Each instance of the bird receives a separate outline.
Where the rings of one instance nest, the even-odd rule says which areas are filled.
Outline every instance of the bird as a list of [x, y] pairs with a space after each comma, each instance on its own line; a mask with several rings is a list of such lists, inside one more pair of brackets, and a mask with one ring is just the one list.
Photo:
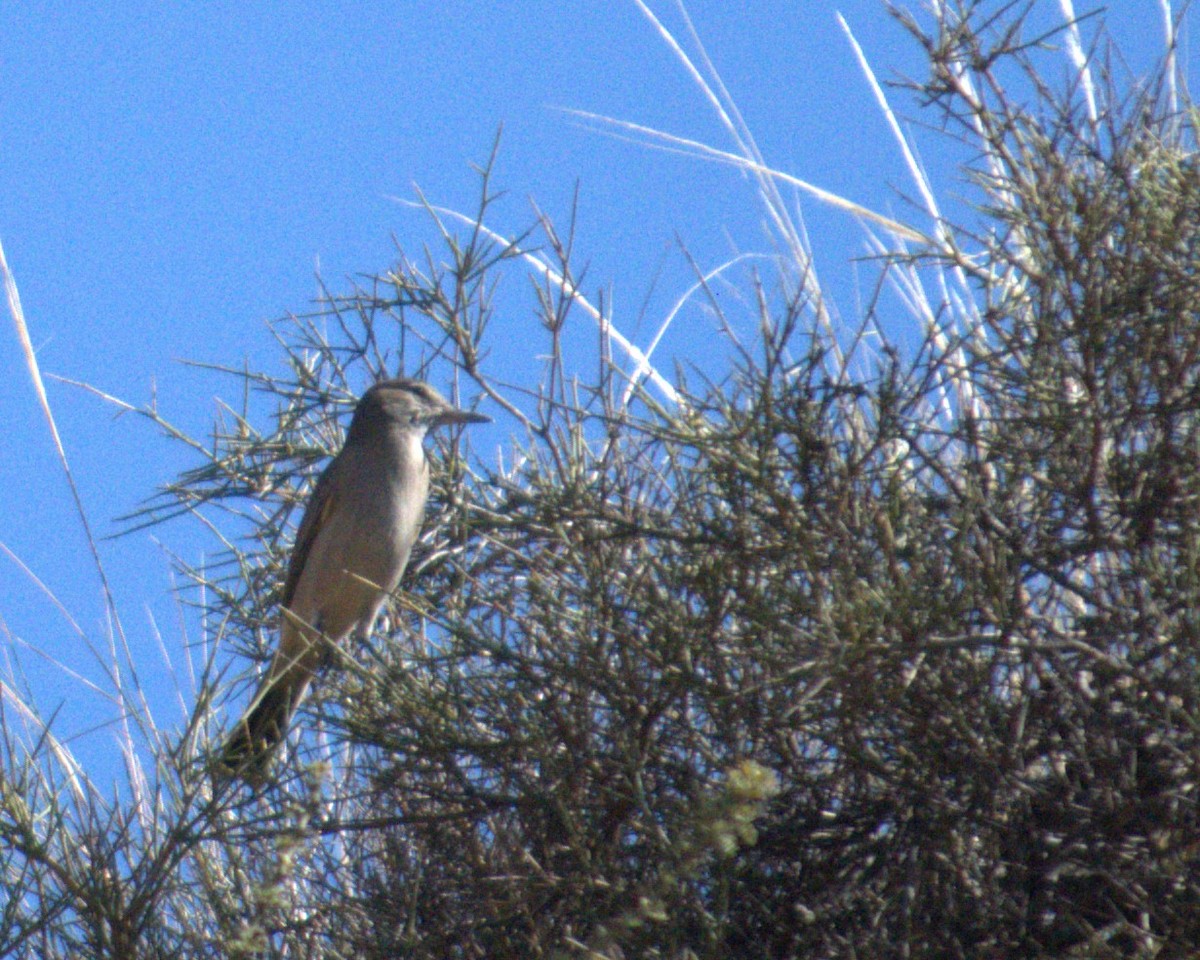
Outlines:
[[454, 407], [426, 382], [410, 379], [388, 379], [374, 383], [358, 401], [342, 449], [322, 472], [307, 504], [295, 538], [281, 598], [278, 646], [249, 706], [238, 721], [220, 753], [221, 772], [251, 784], [263, 782], [272, 757], [287, 733], [292, 717], [314, 677], [333, 649], [353, 634], [368, 635], [385, 600], [397, 587], [423, 519], [429, 484], [429, 465], [422, 442], [429, 431], [447, 425], [489, 422], [488, 416]]

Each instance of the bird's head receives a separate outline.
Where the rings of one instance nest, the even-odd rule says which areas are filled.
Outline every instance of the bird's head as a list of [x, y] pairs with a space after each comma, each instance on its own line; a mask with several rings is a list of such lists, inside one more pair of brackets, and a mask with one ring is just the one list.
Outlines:
[[489, 422], [490, 418], [481, 414], [456, 408], [427, 383], [408, 378], [379, 381], [367, 390], [357, 404], [350, 428], [350, 439], [367, 429], [369, 425], [390, 421], [404, 428], [424, 432], [444, 425]]

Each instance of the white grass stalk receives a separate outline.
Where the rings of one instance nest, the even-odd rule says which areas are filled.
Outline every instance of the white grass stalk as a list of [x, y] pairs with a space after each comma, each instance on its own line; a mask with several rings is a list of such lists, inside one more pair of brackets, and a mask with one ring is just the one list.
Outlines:
[[[857, 61], [875, 98], [876, 103], [904, 157], [905, 164], [933, 223], [938, 247], [957, 261], [957, 244], [942, 215], [926, 171], [919, 162], [909, 139], [902, 130], [885, 92], [846, 19], [838, 12], [837, 19], [850, 44]], [[891, 277], [903, 276], [908, 280], [910, 308], [924, 319], [925, 327], [943, 354], [949, 349], [949, 343], [923, 291], [919, 274], [913, 269]], [[978, 402], [977, 394], [969, 376], [956, 377], [953, 385], [962, 409], [974, 412]], [[971, 318], [972, 323], [977, 314], [966, 277], [958, 262], [949, 268], [963, 294], [960, 299], [971, 307], [968, 313], [951, 312], [951, 316]], [[943, 302], [949, 304], [952, 298], [946, 279], [946, 270], [936, 272]], [[954, 349], [954, 360], [965, 369], [962, 347]], [[884, 255], [891, 251], [877, 248], [877, 252]]]
[[636, 6], [654, 27], [713, 108], [720, 122], [735, 144], [742, 161], [742, 169], [752, 174], [766, 214], [796, 265], [798, 281], [812, 305], [818, 324], [829, 336], [839, 378], [846, 376], [845, 361], [817, 274], [815, 260], [801, 229], [793, 221], [778, 189], [777, 178], [773, 177], [750, 131], [707, 54], [681, 0], [676, 4], [707, 73], [707, 80], [671, 33], [643, 0], [633, 0]]
[[762, 255], [740, 254], [706, 273], [678, 297], [664, 319], [644, 352], [645, 362], [638, 365], [633, 372], [621, 398], [621, 408], [627, 407], [638, 384], [651, 370], [650, 361], [659, 344], [678, 314], [694, 295], [731, 267], [746, 260], [762, 257]]
[[651, 146], [664, 151], [729, 165], [753, 175], [775, 180], [797, 189], [828, 205], [878, 225], [902, 239], [922, 245], [932, 245], [933, 241], [928, 235], [917, 229], [795, 176], [765, 165], [761, 162], [690, 139], [631, 122], [580, 110], [566, 110], [570, 114], [595, 123], [598, 131], [612, 135], [610, 127], [632, 134], [624, 138], [633, 143]]
[[[46, 393], [43, 379], [29, 332], [15, 280], [8, 266], [2, 243], [0, 246], [0, 269], [9, 309], [21, 344], [30, 378], [47, 424], [100, 580], [105, 599], [106, 613], [111, 619], [112, 628], [109, 632], [109, 661], [108, 668], [118, 696], [124, 701], [123, 675], [120, 656], [132, 670], [133, 659], [116, 606], [115, 600], [81, 495], [74, 479], [66, 452]], [[128, 714], [123, 711], [122, 724], [126, 722]], [[118, 655], [118, 640], [122, 656]], [[130, 731], [126, 728], [127, 740]]]
[[1177, 48], [1178, 44], [1177, 23], [1169, 0], [1160, 0], [1160, 8], [1162, 13], [1164, 36], [1164, 44], [1166, 51], [1164, 73], [1166, 77], [1169, 115], [1173, 118], [1177, 117], [1179, 108], [1178, 93], [1178, 81]]
[[620, 333], [605, 314], [593, 305], [539, 254], [516, 247], [512, 241], [505, 238], [474, 218], [451, 209], [392, 197], [395, 201], [408, 206], [429, 210], [464, 224], [480, 232], [490, 239], [511, 249], [523, 260], [543, 277], [560, 289], [568, 292], [573, 302], [578, 304], [597, 324], [602, 333], [620, 347], [634, 364], [636, 369], [645, 374], [671, 403], [678, 406], [682, 400], [672, 384], [655, 369], [644, 352]]
[[1067, 25], [1066, 36], [1066, 52], [1078, 75], [1084, 94], [1090, 128], [1095, 142], [1098, 130], [1098, 109], [1094, 83], [1088, 59], [1084, 51], [1079, 28], [1072, 0], [1059, 0], [1059, 6]]

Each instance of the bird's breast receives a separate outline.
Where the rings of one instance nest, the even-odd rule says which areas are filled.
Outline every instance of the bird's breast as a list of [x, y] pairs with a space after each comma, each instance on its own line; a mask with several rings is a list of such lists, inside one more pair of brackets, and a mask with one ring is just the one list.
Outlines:
[[379, 581], [391, 590], [400, 577], [410, 549], [419, 532], [428, 493], [428, 467], [418, 437], [393, 437], [359, 461], [353, 483], [364, 495], [353, 498], [354, 516], [347, 525], [348, 535], [342, 547], [347, 561], [353, 568], [355, 557], [360, 557], [371, 572], [384, 578]]
[[428, 489], [428, 470], [419, 439], [391, 438], [366, 450], [354, 450], [341, 467], [330, 510], [315, 538], [299, 580], [291, 610], [306, 622], [317, 626], [330, 637], [339, 638], [357, 625], [368, 626], [381, 602], [398, 584], [421, 525]]

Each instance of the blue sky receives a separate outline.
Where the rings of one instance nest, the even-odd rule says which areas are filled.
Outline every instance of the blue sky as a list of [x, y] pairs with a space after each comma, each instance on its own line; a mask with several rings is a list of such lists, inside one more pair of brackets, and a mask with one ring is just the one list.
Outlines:
[[[394, 202], [418, 186], [435, 203], [470, 211], [497, 128], [504, 126], [494, 185], [508, 194], [494, 210], [493, 227], [514, 232], [530, 222], [530, 202], [565, 224], [577, 186], [580, 199], [576, 246], [589, 296], [604, 291], [621, 331], [643, 344], [692, 277], [679, 242], [707, 269], [737, 252], [771, 250], [749, 182], [733, 171], [596, 134], [558, 108], [576, 108], [629, 120], [729, 148], [709, 108], [632, 1], [494, 3], [466, 0], [323, 3], [73, 3], [7, 4], [0, 14], [0, 230], [43, 372], [88, 382], [137, 405], [155, 398], [166, 417], [202, 433], [226, 384], [179, 364], [180, 359], [278, 369], [279, 358], [265, 320], [306, 309], [317, 292], [316, 273], [336, 293], [354, 276], [387, 270], [397, 243], [412, 250], [433, 237], [424, 216]], [[912, 192], [903, 165], [834, 14], [842, 11], [882, 79], [922, 71], [917, 49], [877, 1], [692, 0], [688, 8], [711, 55], [771, 165], [880, 210], [909, 215], [897, 191]], [[108, 629], [99, 583], [10, 321], [0, 334], [0, 415], [9, 429], [0, 463], [0, 541], [54, 593], [94, 643], [103, 648]], [[81, 390], [50, 381], [50, 397], [90, 520], [100, 535], [191, 461], [138, 418], [122, 416]], [[95, 682], [102, 676], [85, 645], [26, 572], [0, 553], [0, 643], [14, 651], [43, 712], [62, 710], [56, 729], [103, 753], [114, 742], [104, 701], [24, 646], [42, 649]], [[179, 523], [100, 544], [131, 645], [149, 686], [162, 664], [155, 632], [174, 656], [197, 631], [172, 595], [171, 552], [195, 563], [211, 545], [192, 525]], [[861, 230], [853, 220], [798, 197], [822, 271], [848, 319], [870, 288]], [[1151, 0], [1113, 0], [1105, 20], [1131, 74], [1145, 73], [1162, 53], [1161, 7]], [[918, 131], [917, 140], [947, 203], [965, 190], [953, 176], [954, 152], [944, 138]], [[683, 318], [662, 359], [720, 350], [720, 340], [699, 312]], [[921, 116], [905, 94], [894, 91], [895, 105], [910, 119]], [[535, 317], [519, 311], [505, 320], [517, 332]], [[1060, 4], [1042, 0], [1037, 16], [1053, 21]], [[178, 718], [164, 693], [160, 722]], [[651, 4], [675, 25], [671, 4]]]

